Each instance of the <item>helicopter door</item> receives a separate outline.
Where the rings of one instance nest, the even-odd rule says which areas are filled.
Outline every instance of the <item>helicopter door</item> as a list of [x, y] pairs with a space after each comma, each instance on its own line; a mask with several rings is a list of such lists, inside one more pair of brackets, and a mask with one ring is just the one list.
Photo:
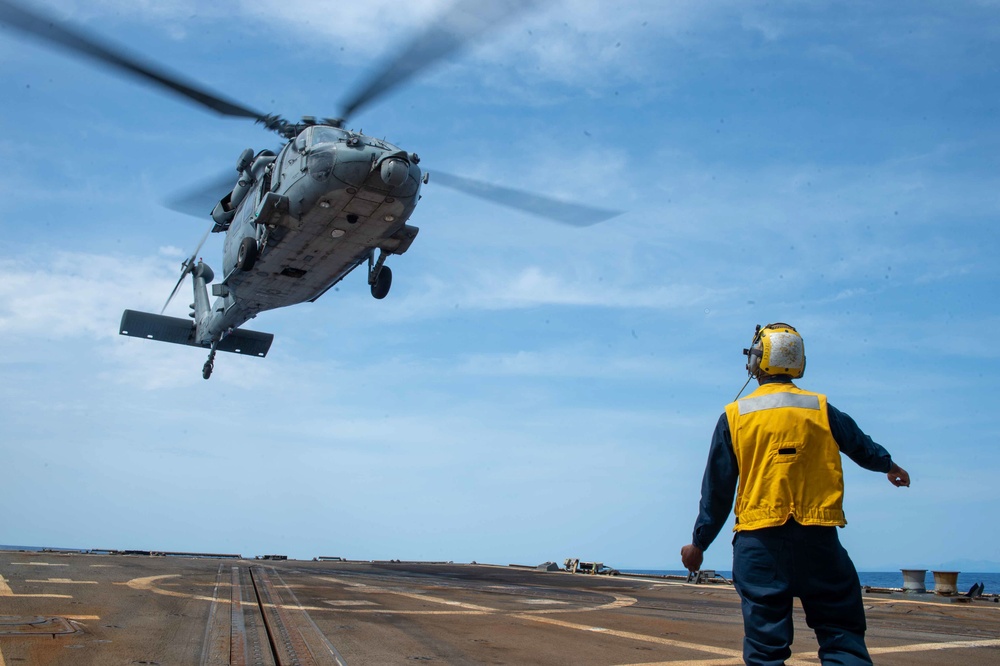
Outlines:
[[260, 179], [260, 186], [258, 190], [257, 201], [257, 205], [259, 205], [266, 193], [271, 189], [271, 186], [273, 167], [270, 165], [264, 168], [263, 173]]

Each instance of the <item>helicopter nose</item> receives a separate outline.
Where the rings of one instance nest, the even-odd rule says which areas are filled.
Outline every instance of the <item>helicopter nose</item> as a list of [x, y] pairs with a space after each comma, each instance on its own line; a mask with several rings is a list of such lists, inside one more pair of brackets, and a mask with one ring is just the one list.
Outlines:
[[393, 188], [400, 186], [405, 182], [409, 172], [409, 164], [406, 160], [396, 157], [392, 157], [382, 161], [380, 169], [380, 175], [383, 181], [389, 186]]

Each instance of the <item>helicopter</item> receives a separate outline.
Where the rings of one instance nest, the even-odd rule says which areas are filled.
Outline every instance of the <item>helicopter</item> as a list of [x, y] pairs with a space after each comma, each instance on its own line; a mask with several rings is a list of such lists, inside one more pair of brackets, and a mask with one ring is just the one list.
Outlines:
[[[343, 103], [338, 117], [303, 117], [298, 123], [260, 112], [234, 101], [68, 24], [8, 0], [0, 0], [0, 23], [169, 91], [219, 114], [251, 120], [278, 135], [284, 143], [276, 150], [243, 149], [226, 186], [214, 182], [202, 189], [223, 193], [210, 213], [211, 224], [194, 251], [182, 263], [180, 277], [159, 314], [125, 309], [118, 331], [122, 335], [199, 347], [209, 351], [201, 376], [210, 379], [218, 351], [266, 357], [274, 335], [241, 327], [262, 312], [318, 299], [353, 271], [364, 265], [372, 297], [383, 300], [391, 290], [392, 272], [385, 260], [408, 251], [420, 229], [408, 223], [431, 176], [421, 169], [419, 156], [386, 141], [346, 128], [347, 118], [408, 79], [535, 4], [535, 0], [508, 0], [480, 4], [477, 0], [458, 0]], [[434, 182], [486, 200], [567, 224], [586, 226], [615, 217], [619, 212], [566, 202], [436, 171]], [[192, 277], [193, 299], [188, 320], [163, 314], [188, 275]], [[210, 233], [225, 233], [218, 283], [215, 271], [197, 256]]]

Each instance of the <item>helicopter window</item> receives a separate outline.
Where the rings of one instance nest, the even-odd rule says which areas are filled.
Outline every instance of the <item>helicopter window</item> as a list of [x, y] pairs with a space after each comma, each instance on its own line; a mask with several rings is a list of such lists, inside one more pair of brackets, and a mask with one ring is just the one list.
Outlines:
[[291, 144], [294, 151], [301, 153], [304, 151], [306, 144], [306, 136], [308, 129], [300, 133]]
[[323, 143], [331, 143], [343, 141], [349, 134], [342, 129], [325, 126], [317, 126], [312, 128], [312, 133], [310, 143], [312, 145]]

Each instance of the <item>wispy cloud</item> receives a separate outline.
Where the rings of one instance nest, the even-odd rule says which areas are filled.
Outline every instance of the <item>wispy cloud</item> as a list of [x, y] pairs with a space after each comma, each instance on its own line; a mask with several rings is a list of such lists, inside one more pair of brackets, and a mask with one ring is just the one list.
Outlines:
[[639, 289], [636, 284], [610, 283], [595, 275], [569, 276], [535, 266], [512, 271], [499, 267], [492, 271], [476, 270], [467, 272], [461, 284], [434, 278], [425, 278], [423, 289], [407, 297], [405, 301], [392, 309], [393, 315], [406, 317], [438, 314], [456, 307], [475, 310], [497, 310], [530, 308], [549, 305], [612, 308], [634, 308], [671, 309], [695, 306], [720, 295], [712, 289], [697, 285], [652, 285]]
[[134, 304], [151, 308], [157, 294], [168, 294], [171, 287], [167, 262], [115, 256], [58, 251], [48, 256], [36, 256], [0, 260], [0, 329], [9, 335], [61, 338], [82, 335], [103, 340], [117, 333], [117, 322], [123, 305]]

